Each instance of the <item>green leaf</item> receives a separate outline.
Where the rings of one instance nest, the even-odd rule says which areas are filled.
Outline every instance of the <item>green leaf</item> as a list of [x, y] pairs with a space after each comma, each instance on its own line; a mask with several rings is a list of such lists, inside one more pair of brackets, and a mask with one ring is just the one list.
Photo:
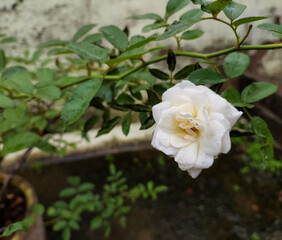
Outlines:
[[227, 5], [231, 3], [232, 0], [216, 0], [215, 2], [211, 3], [208, 7], [214, 17], [216, 17]]
[[191, 0], [169, 0], [166, 6], [166, 10], [165, 17], [167, 19], [172, 15], [180, 10], [189, 4]]
[[4, 50], [0, 48], [0, 71], [1, 71], [5, 68], [7, 61], [6, 56]]
[[69, 49], [65, 48], [55, 48], [50, 50], [49, 50], [47, 54], [48, 56], [52, 56], [66, 54], [72, 53]]
[[275, 36], [281, 37], [282, 31], [282, 26], [277, 24], [268, 23], [264, 23], [259, 25], [258, 24], [258, 28], [265, 30], [268, 30], [273, 32], [277, 34], [272, 34]]
[[164, 47], [158, 47], [147, 50], [144, 50], [141, 46], [141, 48], [132, 49], [123, 53], [118, 57], [110, 60], [106, 62], [109, 65], [111, 65], [119, 63], [128, 59], [134, 58], [138, 58], [143, 55], [148, 53], [151, 52], [162, 49]]
[[41, 204], [35, 204], [32, 209], [33, 212], [39, 215], [43, 215], [43, 214], [45, 211], [45, 209], [43, 205]]
[[153, 13], [148, 13], [146, 14], [138, 15], [134, 15], [130, 17], [127, 18], [129, 19], [140, 20], [147, 19], [158, 20], [162, 20], [162, 17], [157, 14]]
[[244, 88], [244, 89], [242, 92], [242, 100], [247, 103], [250, 103], [258, 101], [271, 95], [277, 91], [277, 85], [265, 82], [256, 82], [254, 83], [253, 83]]
[[167, 58], [167, 62], [169, 70], [172, 72], [174, 71], [176, 64], [176, 59], [173, 51], [171, 50], [173, 49], [169, 49]]
[[252, 22], [261, 20], [269, 18], [269, 16], [256, 16], [254, 17], [250, 17], [242, 18], [234, 22], [233, 23], [234, 26], [237, 27], [243, 24], [249, 23]]
[[88, 42], [82, 41], [84, 42], [80, 42], [72, 43], [69, 45], [69, 49], [80, 56], [86, 59], [98, 62], [99, 63], [103, 63], [109, 60], [110, 59], [108, 54], [106, 50], [102, 48], [92, 44]]
[[72, 221], [69, 221], [69, 225], [71, 229], [75, 230], [79, 230], [80, 228], [79, 224], [74, 220], [70, 220]]
[[63, 77], [59, 79], [55, 82], [57, 86], [60, 86], [58, 87], [62, 88], [73, 85], [76, 83], [79, 83], [80, 80], [84, 78], [85, 77], [72, 77], [66, 76], [64, 77]]
[[53, 145], [51, 144], [46, 140], [43, 140], [39, 141], [36, 145], [36, 147], [45, 152], [51, 153], [55, 153], [57, 152], [57, 148]]
[[200, 21], [204, 13], [202, 10], [198, 9], [193, 9], [191, 10], [190, 10], [186, 12], [182, 15], [181, 14], [180, 20], [181, 22], [185, 22], [189, 27], [196, 23], [196, 22]]
[[68, 43], [68, 41], [58, 40], [51, 40], [47, 41], [43, 43], [42, 43], [37, 47], [41, 48], [45, 48], [59, 46], [66, 46]]
[[84, 183], [80, 185], [78, 189], [79, 192], [83, 192], [90, 191], [94, 189], [94, 184], [90, 183]]
[[152, 30], [158, 29], [161, 28], [166, 27], [169, 25], [166, 23], [155, 23], [147, 25], [142, 28], [142, 32], [146, 33]]
[[274, 156], [274, 143], [272, 135], [265, 121], [261, 118], [256, 116], [257, 117], [252, 117], [251, 121], [252, 129], [255, 134], [263, 139], [264, 139], [265, 143], [262, 148], [262, 153], [264, 157], [265, 160], [272, 160]]
[[158, 69], [149, 69], [150, 73], [155, 77], [162, 80], [166, 80], [170, 79], [170, 78], [168, 74]]
[[151, 108], [148, 107], [144, 105], [138, 104], [128, 104], [130, 105], [125, 105], [130, 109], [137, 112], [151, 112]]
[[62, 233], [62, 239], [65, 240], [70, 240], [71, 238], [71, 231], [69, 227], [68, 227], [64, 229]]
[[83, 42], [94, 43], [100, 44], [102, 41], [103, 35], [99, 33], [96, 33], [92, 34], [86, 37], [82, 40]]
[[201, 69], [201, 66], [197, 63], [195, 64], [188, 65], [183, 68], [180, 70], [174, 75], [174, 79], [177, 80], [182, 80], [184, 79], [193, 72], [199, 69]]
[[195, 84], [197, 85], [208, 84], [214, 84], [224, 82], [228, 81], [227, 80], [223, 75], [217, 72], [207, 69], [200, 69], [198, 70], [193, 72], [189, 75], [188, 80], [189, 80]]
[[109, 25], [111, 26], [106, 26], [99, 29], [107, 40], [116, 48], [121, 51], [125, 51], [129, 44], [127, 36], [124, 32], [117, 27], [113, 25]]
[[159, 36], [158, 39], [159, 40], [163, 40], [176, 35], [176, 34], [185, 30], [190, 26], [180, 21], [175, 21], [165, 29], [164, 33]]
[[52, 100], [59, 99], [61, 95], [61, 92], [59, 88], [54, 86], [48, 86], [46, 87], [41, 87], [37, 88], [34, 94], [34, 96], [40, 99], [48, 99]]
[[4, 38], [0, 40], [0, 44], [14, 43], [17, 42], [17, 39], [13, 37], [6, 37], [8, 38]]
[[26, 109], [25, 103], [24, 102], [20, 102], [16, 107], [17, 108], [12, 108], [6, 109], [3, 113], [3, 115], [7, 120], [12, 121], [20, 121], [24, 116]]
[[149, 128], [153, 126], [155, 123], [155, 121], [152, 115], [151, 115], [145, 119], [142, 123], [140, 129], [140, 130], [144, 130]]
[[98, 132], [96, 136], [97, 137], [101, 136], [101, 135], [109, 133], [119, 122], [121, 119], [121, 117], [116, 117], [108, 121], [104, 122], [101, 128]]
[[117, 103], [121, 105], [129, 104], [133, 104], [135, 101], [131, 96], [125, 93], [123, 93], [119, 95], [117, 99]]
[[33, 89], [34, 88], [32, 83], [31, 82], [31, 78], [30, 74], [26, 68], [19, 66], [13, 66], [4, 70], [2, 74], [2, 78], [0, 82], [2, 85], [8, 88], [11, 88], [21, 93], [28, 93], [28, 94], [32, 93]]
[[63, 198], [71, 197], [72, 196], [76, 194], [77, 192], [76, 188], [72, 187], [67, 187], [69, 188], [66, 188], [61, 191], [60, 190], [59, 196]]
[[90, 102], [95, 95], [98, 90], [99, 89], [102, 82], [102, 79], [98, 78], [94, 78], [85, 82], [78, 85], [78, 86], [73, 92], [70, 99], [65, 104], [62, 109], [62, 113], [61, 113], [64, 123], [68, 125], [74, 122], [80, 118], [88, 106]]
[[10, 236], [14, 233], [18, 231], [25, 231], [25, 229], [22, 223], [23, 222], [15, 222], [17, 223], [13, 223], [7, 226], [4, 231], [2, 236], [6, 237]]
[[232, 21], [239, 17], [244, 11], [246, 8], [246, 6], [242, 4], [237, 3], [233, 1], [230, 4], [225, 7], [223, 11], [224, 11], [225, 15]]
[[68, 177], [67, 180], [70, 185], [71, 183], [71, 185], [76, 187], [79, 186], [80, 182], [81, 182], [80, 177], [74, 176], [70, 176], [72, 177]]
[[53, 80], [54, 71], [52, 69], [46, 68], [41, 68], [37, 70], [36, 75], [38, 81], [44, 83], [51, 83]]
[[250, 108], [255, 107], [251, 104], [249, 104], [242, 101], [241, 98], [240, 94], [236, 89], [232, 88], [230, 88], [221, 93], [221, 96], [224, 98], [234, 106], [237, 107], [246, 107]]
[[132, 116], [131, 112], [128, 112], [123, 119], [122, 124], [122, 130], [125, 136], [127, 136], [130, 130], [131, 120], [132, 122]]
[[95, 115], [93, 116], [87, 120], [85, 124], [84, 123], [83, 133], [85, 134], [90, 130], [92, 129], [94, 125], [98, 122], [99, 118], [97, 115]]
[[250, 59], [248, 55], [241, 53], [233, 52], [235, 53], [231, 53], [225, 57], [223, 64], [224, 70], [228, 77], [233, 78], [235, 78], [243, 74], [248, 67], [250, 63]]
[[103, 219], [99, 216], [98, 216], [94, 218], [93, 218], [90, 224], [92, 229], [94, 230], [102, 226]]
[[158, 95], [155, 91], [148, 89], [145, 91], [147, 92], [148, 100], [151, 106], [153, 106], [157, 104], [161, 101]]
[[41, 140], [40, 136], [35, 133], [31, 132], [23, 132], [19, 133], [15, 133], [11, 135], [6, 139], [5, 137], [3, 140], [3, 142], [4, 146], [2, 152], [3, 155], [6, 155], [10, 153], [16, 152], [29, 147], [33, 146], [38, 142]]
[[96, 24], [88, 24], [90, 25], [86, 25], [82, 27], [76, 32], [71, 41], [74, 42], [76, 42], [83, 36], [96, 26], [98, 25]]
[[[154, 41], [158, 38], [157, 37], [155, 34], [147, 38], [143, 38], [140, 40], [134, 43], [135, 44], [130, 44], [126, 51], [130, 51], [128, 50], [139, 48], [145, 45], [150, 42]], [[129, 42], [131, 43], [131, 41]]]
[[205, 33], [201, 30], [197, 29], [198, 30], [189, 30], [183, 33], [181, 37], [181, 39], [187, 40], [191, 40], [196, 39], [202, 36]]
[[12, 108], [14, 107], [14, 103], [13, 100], [12, 100], [8, 97], [2, 94], [0, 94], [0, 107], [3, 108]]

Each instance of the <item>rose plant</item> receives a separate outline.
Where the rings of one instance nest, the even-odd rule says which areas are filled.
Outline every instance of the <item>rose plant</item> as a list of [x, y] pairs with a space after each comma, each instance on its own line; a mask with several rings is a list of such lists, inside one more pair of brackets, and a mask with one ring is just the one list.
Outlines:
[[[265, 20], [270, 16], [260, 16], [240, 17], [247, 7], [232, 0], [218, 0], [211, 2], [196, 0], [168, 0], [163, 16], [153, 13], [130, 16], [134, 20], [153, 20], [141, 30], [145, 34], [131, 35], [128, 28], [122, 29], [115, 25], [102, 26], [97, 30], [97, 24], [90, 24], [82, 27], [68, 40], [49, 40], [40, 44], [32, 56], [27, 50], [24, 57], [12, 57], [7, 54], [4, 47], [0, 51], [0, 108], [1, 160], [5, 159], [8, 154], [27, 149], [15, 168], [17, 170], [23, 165], [31, 150], [37, 148], [50, 154], [64, 155], [67, 147], [76, 147], [73, 143], [60, 139], [61, 133], [78, 131], [84, 139], [89, 140], [88, 131], [94, 128], [99, 129], [96, 137], [109, 133], [117, 124], [121, 124], [124, 135], [128, 135], [134, 114], [138, 114], [142, 130], [154, 127], [153, 146], [168, 155], [173, 156], [181, 169], [187, 171], [194, 178], [198, 176], [202, 169], [210, 167], [217, 156], [221, 153], [227, 153], [230, 148], [230, 134], [238, 136], [254, 135], [260, 143], [261, 161], [274, 161], [274, 140], [266, 123], [260, 116], [252, 116], [248, 109], [254, 108], [254, 103], [271, 95], [277, 91], [277, 85], [266, 82], [254, 82], [248, 85], [241, 91], [230, 86], [229, 81], [238, 82], [250, 64], [250, 58], [246, 53], [251, 50], [265, 50], [282, 48], [282, 42], [258, 45], [249, 45], [245, 43], [253, 28], [252, 22]], [[190, 29], [198, 26], [198, 22], [214, 21], [231, 29], [235, 39], [231, 45], [217, 51], [205, 53], [187, 51], [184, 43], [201, 37], [205, 33], [200, 29]], [[261, 23], [257, 28], [271, 32], [274, 37], [282, 38], [282, 28], [279, 24]], [[189, 3], [195, 7], [191, 10], [187, 10], [176, 20], [171, 22], [171, 16], [187, 7]], [[172, 49], [165, 44], [161, 47], [159, 42], [168, 39], [174, 39], [177, 46]], [[242, 130], [239, 124], [235, 132], [232, 128], [241, 115], [246, 123]], [[191, 63], [187, 65], [177, 57], [189, 58]], [[62, 236], [64, 240], [70, 239], [70, 229], [67, 224], [68, 233]], [[0, 45], [10, 40], [1, 35]], [[0, 192], [0, 200], [5, 191], [6, 183]], [[160, 67], [156, 64], [164, 61], [168, 64]], [[246, 30], [240, 28], [247, 25]]]

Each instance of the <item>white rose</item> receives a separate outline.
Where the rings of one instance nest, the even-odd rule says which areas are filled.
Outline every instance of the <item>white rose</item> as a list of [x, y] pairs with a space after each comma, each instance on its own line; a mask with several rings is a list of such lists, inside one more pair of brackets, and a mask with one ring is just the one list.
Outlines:
[[156, 127], [152, 142], [152, 146], [168, 155], [173, 156], [178, 164], [181, 170], [186, 171], [195, 179], [203, 169], [208, 168], [212, 165], [215, 157], [222, 153], [227, 153], [230, 149], [231, 145], [229, 133], [231, 129], [242, 113], [235, 108], [223, 98], [205, 86], [197, 86], [186, 79], [166, 91], [162, 96], [162, 102], [152, 107], [153, 112], [153, 116], [156, 122]]

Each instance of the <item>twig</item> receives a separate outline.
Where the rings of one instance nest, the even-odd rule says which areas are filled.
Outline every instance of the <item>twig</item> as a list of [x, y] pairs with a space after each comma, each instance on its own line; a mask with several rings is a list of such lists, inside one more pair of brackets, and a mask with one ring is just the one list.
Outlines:
[[7, 177], [3, 183], [2, 187], [0, 191], [0, 202], [1, 202], [6, 190], [6, 189], [10, 182], [13, 176], [22, 166], [28, 157], [33, 147], [29, 147], [25, 152], [19, 159], [13, 171], [9, 173], [8, 177]]

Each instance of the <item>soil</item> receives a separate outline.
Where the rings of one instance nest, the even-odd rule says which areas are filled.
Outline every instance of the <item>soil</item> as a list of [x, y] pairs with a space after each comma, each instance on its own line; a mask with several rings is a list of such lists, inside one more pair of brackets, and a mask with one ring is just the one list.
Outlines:
[[[158, 185], [165, 185], [169, 186], [169, 191], [160, 194], [157, 201], [140, 199], [132, 205], [132, 209], [127, 218], [127, 225], [125, 229], [114, 223], [109, 240], [185, 240], [247, 240], [251, 239], [270, 240], [282, 240], [282, 182], [281, 175], [253, 170], [245, 175], [240, 174], [240, 170], [244, 165], [236, 145], [228, 155], [222, 155], [217, 159], [212, 167], [202, 172], [198, 178], [193, 179], [185, 172], [180, 171], [173, 159], [167, 157], [152, 149], [129, 153], [123, 153], [115, 155], [115, 162], [118, 169], [122, 169], [128, 181], [128, 185], [133, 186], [137, 183], [152, 180]], [[102, 157], [86, 160], [52, 165], [41, 167], [24, 169], [20, 174], [33, 184], [40, 200], [46, 207], [58, 199], [58, 194], [61, 189], [68, 186], [66, 180], [67, 176], [80, 176], [83, 181], [89, 181], [95, 184], [97, 190], [101, 189], [108, 174], [108, 161]], [[84, 215], [81, 224], [81, 230], [72, 232], [72, 240], [103, 240], [103, 230], [92, 231], [89, 227], [93, 215]], [[53, 232], [51, 227], [47, 227], [48, 240], [60, 239], [60, 233]], [[160, 157], [164, 160], [161, 164]]]
[[[5, 195], [0, 203], [0, 233], [1, 235], [5, 227], [15, 222], [20, 221], [24, 218], [26, 211], [26, 201], [24, 196], [22, 192], [17, 188], [13, 186], [9, 186], [6, 191]], [[8, 238], [3, 238], [3, 240], [7, 240], [11, 238], [6, 237]], [[0, 187], [1, 189], [1, 184]]]

